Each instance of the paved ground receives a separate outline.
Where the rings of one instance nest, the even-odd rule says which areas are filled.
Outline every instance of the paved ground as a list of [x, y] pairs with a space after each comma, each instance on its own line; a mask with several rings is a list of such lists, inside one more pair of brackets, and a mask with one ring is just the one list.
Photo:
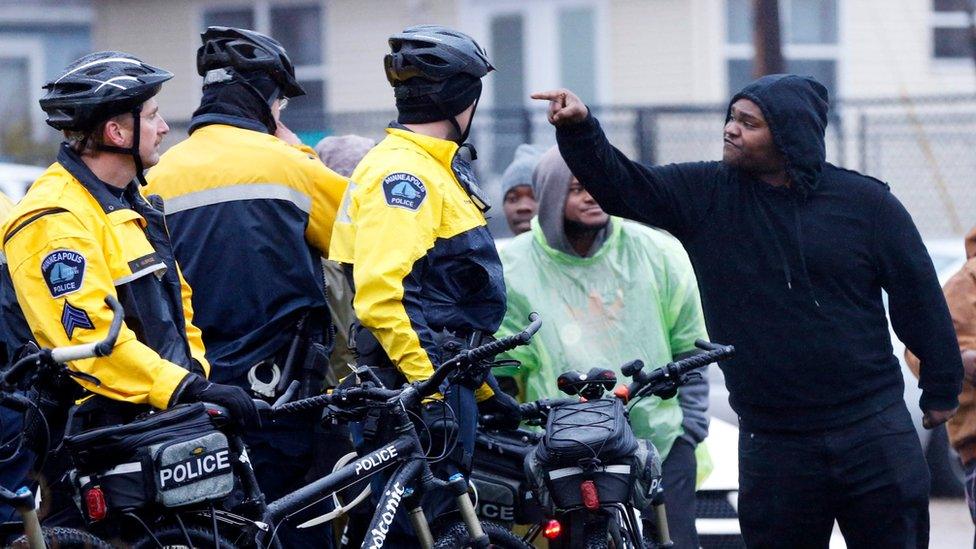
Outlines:
[[[938, 499], [932, 501], [930, 505], [930, 519], [931, 523], [930, 542], [930, 549], [967, 549], [973, 546], [974, 526], [970, 519], [964, 499]], [[841, 549], [845, 547], [841, 536], [835, 525], [835, 531], [830, 544], [830, 549]]]
[[971, 520], [964, 500], [960, 499], [942, 499], [932, 501], [930, 505], [930, 516], [931, 526], [930, 545], [931, 549], [961, 549], [973, 547], [974, 526]]

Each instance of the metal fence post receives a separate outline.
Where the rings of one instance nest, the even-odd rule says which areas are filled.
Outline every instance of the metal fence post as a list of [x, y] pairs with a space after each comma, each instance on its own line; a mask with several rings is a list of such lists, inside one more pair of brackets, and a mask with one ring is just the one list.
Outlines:
[[636, 114], [634, 127], [636, 148], [640, 162], [647, 165], [654, 165], [656, 160], [656, 126], [657, 112], [654, 108], [641, 107], [636, 110]]
[[863, 110], [859, 113], [858, 120], [858, 139], [859, 161], [858, 169], [863, 173], [867, 173], [868, 170], [867, 165], [867, 133], [868, 117], [866, 112]]
[[523, 107], [521, 110], [521, 123], [522, 143], [533, 143], [533, 132], [532, 113], [530, 109]]

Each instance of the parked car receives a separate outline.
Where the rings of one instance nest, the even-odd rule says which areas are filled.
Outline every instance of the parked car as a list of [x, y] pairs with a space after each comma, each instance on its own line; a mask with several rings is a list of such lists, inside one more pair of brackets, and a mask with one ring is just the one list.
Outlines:
[[0, 162], [0, 192], [2, 192], [9, 198], [15, 202], [22, 198], [32, 183], [44, 172], [46, 168], [36, 166], [4, 162]]

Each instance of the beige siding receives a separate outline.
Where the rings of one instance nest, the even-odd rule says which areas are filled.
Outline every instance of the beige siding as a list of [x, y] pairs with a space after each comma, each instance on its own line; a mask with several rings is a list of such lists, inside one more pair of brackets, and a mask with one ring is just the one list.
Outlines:
[[200, 77], [196, 74], [195, 63], [196, 48], [199, 44], [198, 11], [193, 0], [169, 0], [162, 2], [147, 0], [99, 0], [94, 3], [93, 32], [93, 46], [97, 49], [121, 50], [137, 56], [149, 63], [166, 69], [174, 73], [174, 78], [165, 85], [159, 97], [162, 112], [169, 120], [186, 120], [195, 108], [200, 96]]
[[847, 97], [869, 97], [909, 95], [934, 95], [948, 93], [973, 93], [976, 87], [972, 60], [936, 60], [931, 56], [932, 34], [929, 21], [932, 2], [928, 0], [907, 0], [897, 3], [897, 8], [888, 0], [841, 0], [841, 29], [842, 55], [840, 62], [843, 83], [841, 88]]
[[610, 52], [612, 95], [614, 102], [620, 104], [635, 104], [716, 101], [723, 90], [721, 65], [714, 61], [722, 55], [719, 16], [724, 12], [714, 9], [717, 0], [615, 0], [611, 3], [610, 26]]
[[455, 0], [339, 0], [328, 3], [328, 20], [327, 47], [330, 79], [329, 90], [329, 109], [335, 112], [393, 109], [393, 94], [384, 74], [382, 58], [388, 50], [387, 37], [407, 26], [420, 23], [433, 23], [451, 26], [456, 25], [457, 13]]

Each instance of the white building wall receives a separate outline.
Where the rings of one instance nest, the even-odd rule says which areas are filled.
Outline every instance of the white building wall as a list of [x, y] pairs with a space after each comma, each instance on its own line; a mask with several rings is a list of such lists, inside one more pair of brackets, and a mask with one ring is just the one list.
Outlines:
[[327, 18], [326, 49], [330, 83], [328, 102], [331, 111], [339, 112], [393, 109], [393, 94], [383, 71], [383, 57], [388, 51], [387, 37], [410, 25], [422, 23], [431, 23], [449, 26], [457, 25], [456, 0], [335, 0], [328, 3]]
[[842, 95], [847, 98], [863, 98], [972, 93], [976, 93], [976, 73], [972, 59], [937, 60], [932, 56], [931, 0], [839, 0], [840, 6], [839, 20], [841, 45], [840, 78]]
[[610, 56], [613, 99], [616, 104], [638, 104], [704, 102], [718, 101], [724, 93], [724, 70], [722, 61], [724, 32], [724, 11], [720, 0], [614, 0], [611, 4], [611, 37]]

